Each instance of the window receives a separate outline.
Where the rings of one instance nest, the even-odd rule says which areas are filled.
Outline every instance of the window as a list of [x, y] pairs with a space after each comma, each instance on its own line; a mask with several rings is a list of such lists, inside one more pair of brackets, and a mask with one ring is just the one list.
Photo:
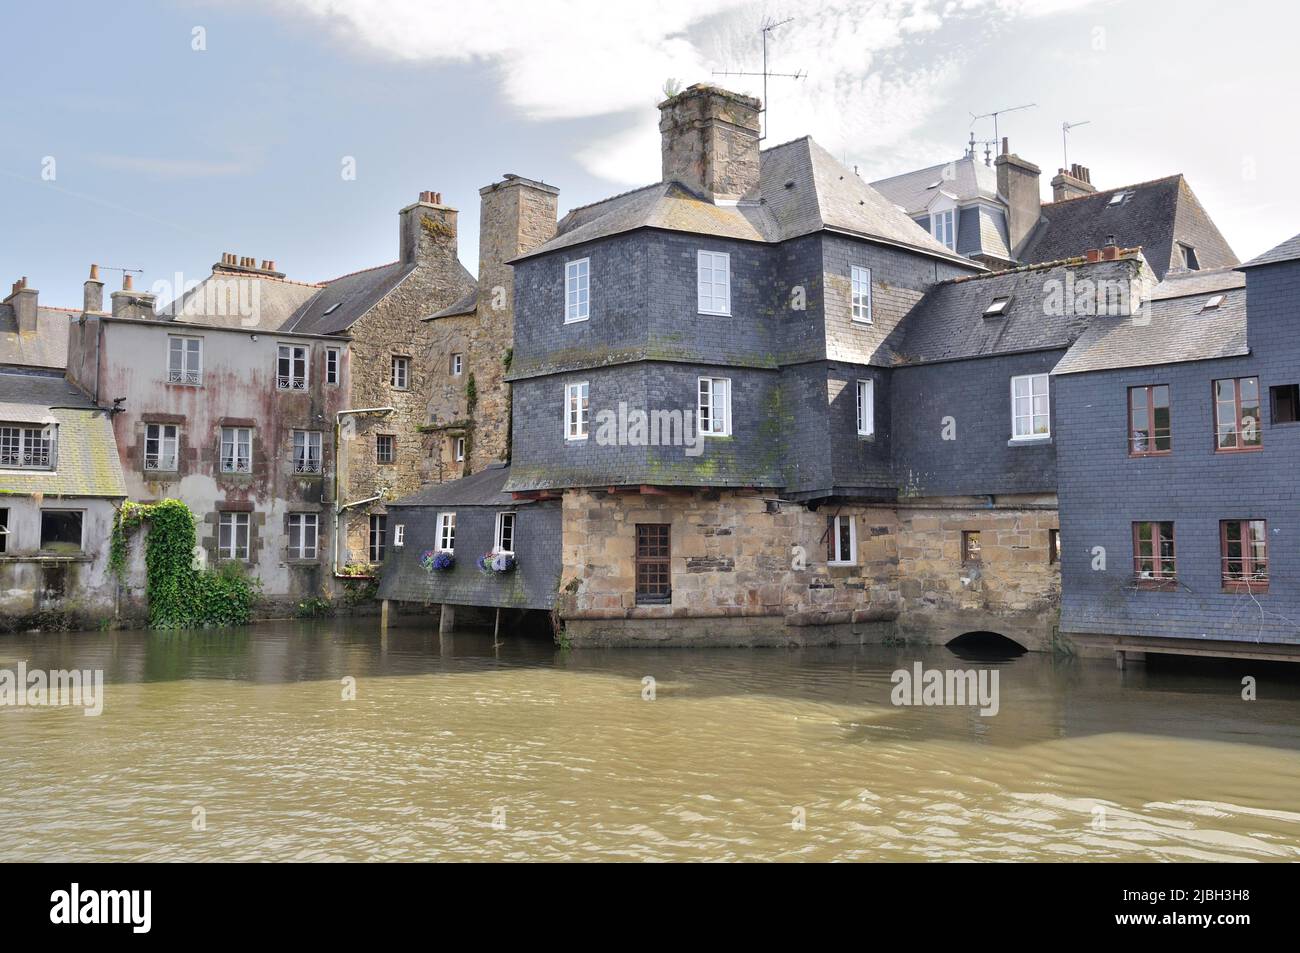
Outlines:
[[218, 547], [218, 555], [220, 559], [235, 560], [248, 560], [249, 554], [250, 514], [245, 512], [221, 512], [219, 518]]
[[395, 461], [395, 436], [390, 434], [378, 434], [376, 437], [376, 462], [380, 464], [393, 464]]
[[1121, 205], [1128, 197], [1131, 193], [1125, 190], [1121, 190], [1113, 194], [1107, 203], [1107, 207], [1111, 207]]
[[1270, 387], [1270, 397], [1272, 410], [1271, 423], [1280, 424], [1300, 422], [1300, 385], [1293, 384]]
[[698, 378], [698, 401], [697, 405], [699, 433], [712, 436], [729, 436], [731, 432], [731, 407], [730, 380], [725, 378]]
[[977, 567], [982, 565], [982, 556], [980, 531], [961, 531], [961, 562], [963, 567]]
[[340, 350], [336, 348], [327, 348], [325, 353], [326, 363], [325, 383], [331, 385], [336, 385], [340, 383]]
[[402, 356], [392, 356], [391, 367], [390, 385], [396, 389], [405, 390], [409, 388], [409, 380], [410, 358]]
[[1000, 317], [1005, 316], [1008, 311], [1011, 300], [1011, 296], [1002, 296], [994, 298], [992, 302], [987, 306], [983, 313], [983, 317]]
[[295, 430], [292, 432], [293, 442], [293, 460], [294, 472], [300, 474], [313, 474], [321, 472], [322, 466], [322, 436], [320, 432]]
[[383, 562], [385, 558], [387, 525], [387, 519], [386, 514], [370, 514], [369, 521], [368, 557], [370, 564], [378, 564]]
[[835, 516], [828, 519], [828, 553], [827, 557], [829, 565], [856, 565], [856, 519], [852, 516]]
[[1225, 590], [1236, 591], [1261, 592], [1266, 591], [1268, 586], [1267, 542], [1266, 520], [1230, 520], [1221, 522], [1222, 583]]
[[1207, 300], [1202, 309], [1204, 311], [1216, 309], [1222, 305], [1226, 298], [1225, 294], [1220, 293], [1211, 296]]
[[178, 429], [177, 425], [147, 424], [145, 430], [145, 447], [144, 470], [174, 471], [178, 470]]
[[454, 443], [454, 458], [456, 462], [463, 462], [465, 459], [466, 439], [463, 435], [455, 438]]
[[874, 432], [874, 405], [873, 380], [858, 380], [856, 387], [856, 405], [857, 433], [861, 436], [871, 436]]
[[851, 316], [853, 321], [872, 323], [872, 313], [871, 272], [869, 268], [858, 266], [851, 266]]
[[670, 535], [670, 524], [636, 524], [635, 577], [635, 600], [637, 604], [671, 604]]
[[290, 513], [288, 517], [289, 559], [313, 559], [317, 558], [319, 517], [317, 513]]
[[82, 552], [83, 547], [82, 527], [83, 523], [83, 512], [74, 510], [41, 510], [41, 526], [40, 549], [47, 552], [66, 553]]
[[438, 530], [437, 536], [438, 542], [438, 550], [446, 552], [454, 552], [455, 540], [456, 514], [452, 512], [438, 513], [438, 520], [437, 524]]
[[1216, 437], [1216, 451], [1254, 450], [1262, 448], [1262, 435], [1260, 427], [1260, 393], [1258, 377], [1218, 380], [1214, 382]]
[[955, 209], [950, 209], [943, 211], [934, 212], [931, 217], [932, 233], [934, 238], [949, 249], [955, 250]]
[[168, 382], [189, 385], [197, 385], [201, 384], [202, 360], [202, 342], [200, 338], [168, 336]]
[[496, 515], [495, 536], [494, 548], [496, 552], [505, 553], [514, 553], [515, 524], [516, 514], [512, 512], [501, 512]]
[[1048, 529], [1049, 539], [1049, 564], [1059, 564], [1061, 556], [1060, 537], [1060, 533], [1059, 529]]
[[1181, 255], [1183, 266], [1190, 270], [1199, 270], [1199, 263], [1195, 249], [1193, 246], [1180, 242], [1178, 245]]
[[53, 464], [52, 443], [53, 428], [28, 427], [13, 425], [0, 426], [0, 466], [30, 468], [51, 468]]
[[589, 259], [567, 262], [565, 270], [565, 297], [566, 301], [565, 324], [586, 320], [590, 317], [590, 268]]
[[306, 390], [308, 377], [308, 348], [304, 345], [291, 345], [281, 344], [278, 349], [276, 388], [282, 390]]
[[1047, 373], [1012, 377], [1013, 439], [1020, 440], [1046, 437], [1050, 436], [1049, 387]]
[[222, 427], [221, 432], [220, 460], [222, 473], [251, 473], [251, 428], [239, 427]]
[[9, 508], [0, 508], [0, 553], [4, 553], [8, 551], [9, 522]]
[[1154, 522], [1133, 522], [1134, 577], [1138, 585], [1144, 587], [1171, 587], [1176, 579], [1176, 560], [1173, 521]]
[[588, 382], [566, 385], [565, 395], [566, 409], [566, 423], [565, 427], [566, 439], [571, 440], [586, 439], [588, 435], [589, 411], [589, 386]]
[[452, 353], [450, 360], [450, 372], [452, 376], [461, 376], [463, 369], [463, 355], [459, 353]]
[[1133, 457], [1171, 453], [1171, 427], [1169, 387], [1164, 385], [1129, 387], [1129, 454]]
[[400, 548], [404, 546], [405, 526], [404, 524], [397, 524], [394, 529], [394, 535], [393, 544], [395, 548]]
[[712, 252], [700, 250], [697, 254], [697, 286], [698, 312], [706, 314], [730, 315], [729, 253]]

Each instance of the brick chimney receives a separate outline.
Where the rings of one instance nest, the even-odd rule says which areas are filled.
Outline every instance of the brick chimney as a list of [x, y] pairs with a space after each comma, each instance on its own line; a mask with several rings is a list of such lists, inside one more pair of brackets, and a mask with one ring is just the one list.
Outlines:
[[13, 283], [10, 295], [4, 299], [4, 303], [10, 304], [13, 310], [17, 327], [19, 333], [35, 333], [37, 326], [37, 310], [38, 293], [36, 289], [28, 287], [27, 276], [23, 277]]
[[212, 269], [214, 273], [221, 272], [257, 275], [275, 278], [284, 278], [286, 273], [276, 270], [276, 261], [263, 259], [259, 262], [255, 256], [238, 256], [234, 253], [224, 252], [219, 262], [213, 264]]
[[133, 276], [126, 272], [123, 277], [123, 290], [112, 292], [111, 297], [112, 316], [139, 319], [152, 319], [156, 317], [155, 308], [156, 294], [134, 290]]
[[1010, 254], [1015, 257], [1025, 239], [1039, 221], [1041, 202], [1040, 182], [1041, 170], [1037, 165], [1009, 152], [1008, 138], [1003, 137], [1001, 153], [995, 161], [998, 191], [1008, 202], [1008, 241]]
[[1059, 169], [1057, 174], [1051, 181], [1053, 192], [1053, 201], [1060, 201], [1080, 196], [1094, 193], [1096, 189], [1091, 182], [1089, 169], [1076, 163], [1067, 170], [1063, 168]]
[[441, 194], [433, 191], [421, 191], [418, 201], [400, 210], [400, 260], [405, 263], [439, 260], [446, 262], [455, 260], [457, 253], [457, 210], [443, 204]]
[[103, 291], [104, 283], [99, 277], [98, 265], [93, 263], [90, 267], [90, 276], [83, 284], [83, 313], [99, 313], [103, 311]]
[[759, 173], [760, 100], [709, 85], [698, 84], [660, 103], [663, 181], [675, 180], [713, 201], [757, 197]]

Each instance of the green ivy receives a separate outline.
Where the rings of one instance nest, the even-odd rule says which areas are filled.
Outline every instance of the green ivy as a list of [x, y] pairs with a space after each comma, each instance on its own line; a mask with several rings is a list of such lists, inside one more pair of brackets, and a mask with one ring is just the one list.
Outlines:
[[475, 376], [472, 371], [468, 376], [466, 387], [466, 400], [467, 414], [472, 414], [477, 404], [478, 395]]
[[192, 557], [197, 544], [194, 516], [182, 501], [167, 499], [154, 504], [124, 503], [115, 518], [110, 547], [109, 567], [120, 578], [125, 572], [129, 547], [129, 534], [146, 521], [150, 524], [145, 557], [149, 624], [151, 628], [186, 628], [208, 625], [229, 626], [249, 623], [256, 596], [256, 584], [237, 563], [227, 563], [215, 568], [195, 570]]

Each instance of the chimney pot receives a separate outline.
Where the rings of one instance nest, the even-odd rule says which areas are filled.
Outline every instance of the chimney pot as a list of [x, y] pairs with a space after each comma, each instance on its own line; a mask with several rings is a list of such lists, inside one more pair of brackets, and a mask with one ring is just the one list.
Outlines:
[[1092, 264], [1101, 260], [1101, 249], [1092, 248], [1087, 250], [1085, 253], [1086, 260]]
[[1001, 154], [1006, 155], [1010, 154], [1009, 149], [1009, 141], [1008, 137], [1002, 137], [1002, 147]]
[[99, 272], [98, 265], [94, 263], [90, 267], [90, 280], [99, 280]]
[[123, 286], [123, 290], [129, 291], [133, 289], [133, 276], [129, 273], [124, 273]]

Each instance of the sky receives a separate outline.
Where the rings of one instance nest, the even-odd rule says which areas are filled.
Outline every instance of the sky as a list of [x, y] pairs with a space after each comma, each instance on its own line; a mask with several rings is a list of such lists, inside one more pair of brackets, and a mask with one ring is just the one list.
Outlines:
[[[561, 212], [659, 179], [658, 103], [667, 83], [711, 82], [760, 95], [762, 79], [732, 74], [761, 68], [761, 24], [794, 18], [769, 32], [769, 70], [804, 76], [768, 80], [767, 145], [809, 134], [868, 181], [960, 157], [968, 138], [993, 139], [992, 111], [1034, 104], [999, 116], [998, 131], [1018, 154], [1040, 165], [1045, 199], [1062, 156], [1062, 122], [1086, 123], [1069, 132], [1069, 161], [1087, 165], [1099, 189], [1183, 173], [1240, 258], [1247, 259], [1300, 232], [1300, 192], [1290, 187], [1300, 142], [1292, 100], [1300, 84], [1292, 38], [1300, 25], [1300, 4], [1145, 0], [801, 0], [794, 2], [560, 0], [445, 2], [437, 0], [117, 0], [111, 5], [55, 1], [5, 5], [5, 55], [0, 60], [0, 111], [7, 128], [0, 154], [0, 287], [25, 274], [45, 305], [78, 307], [89, 264], [142, 270], [135, 282], [169, 300], [174, 286], [205, 277], [224, 251], [273, 261], [293, 279], [315, 282], [396, 259], [398, 211], [429, 189], [460, 210], [460, 257], [477, 271], [478, 189], [511, 172], [558, 186]], [[121, 285], [118, 271], [104, 272], [109, 291]]]

